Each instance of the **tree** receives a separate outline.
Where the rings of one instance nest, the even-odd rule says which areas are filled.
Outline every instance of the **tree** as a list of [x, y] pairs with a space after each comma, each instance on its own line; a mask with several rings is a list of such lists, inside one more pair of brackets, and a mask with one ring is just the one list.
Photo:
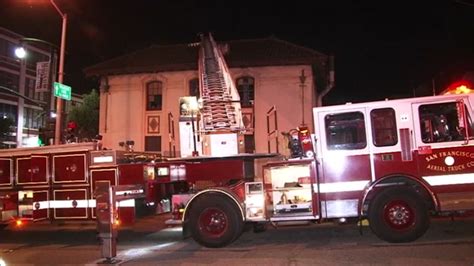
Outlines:
[[92, 90], [89, 94], [83, 94], [83, 100], [85, 102], [81, 105], [75, 107], [69, 112], [68, 116], [68, 120], [76, 122], [77, 126], [76, 131], [76, 136], [80, 139], [88, 138], [91, 139], [95, 137], [98, 133], [99, 119], [99, 95], [96, 90]]

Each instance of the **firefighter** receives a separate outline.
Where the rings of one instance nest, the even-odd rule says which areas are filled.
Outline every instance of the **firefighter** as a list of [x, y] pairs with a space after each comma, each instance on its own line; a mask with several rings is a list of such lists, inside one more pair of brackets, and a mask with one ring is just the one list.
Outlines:
[[437, 137], [436, 142], [451, 141], [452, 137], [451, 137], [447, 119], [445, 115], [441, 114], [442, 115], [437, 116], [435, 122], [435, 128], [434, 135]]

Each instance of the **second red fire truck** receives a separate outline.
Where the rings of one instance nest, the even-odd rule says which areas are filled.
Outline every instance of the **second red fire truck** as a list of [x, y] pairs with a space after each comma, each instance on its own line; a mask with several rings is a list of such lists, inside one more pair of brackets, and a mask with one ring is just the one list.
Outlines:
[[[137, 213], [147, 209], [153, 209], [163, 198], [163, 194], [160, 195], [160, 184], [154, 180], [155, 167], [160, 165], [160, 157], [156, 154], [111, 150], [97, 150], [97, 143], [75, 143], [60, 145], [0, 150], [0, 225], [6, 225], [12, 222], [20, 224], [26, 221], [33, 221], [48, 220], [53, 221], [76, 220], [84, 220], [95, 218], [95, 203], [94, 192], [97, 182], [107, 182], [111, 185], [136, 185], [143, 196], [138, 199], [120, 202], [119, 207], [120, 221], [126, 223], [133, 223]], [[123, 193], [137, 193], [136, 190]]]

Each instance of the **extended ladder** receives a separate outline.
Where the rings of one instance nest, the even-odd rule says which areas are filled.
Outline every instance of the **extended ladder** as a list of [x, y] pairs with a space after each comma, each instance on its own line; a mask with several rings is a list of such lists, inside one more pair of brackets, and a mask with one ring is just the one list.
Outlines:
[[200, 93], [202, 101], [201, 116], [201, 130], [206, 133], [233, 132], [237, 132], [244, 129], [242, 121], [240, 98], [238, 92], [232, 79], [225, 61], [222, 52], [217, 46], [211, 35], [201, 35], [201, 42], [199, 54]]

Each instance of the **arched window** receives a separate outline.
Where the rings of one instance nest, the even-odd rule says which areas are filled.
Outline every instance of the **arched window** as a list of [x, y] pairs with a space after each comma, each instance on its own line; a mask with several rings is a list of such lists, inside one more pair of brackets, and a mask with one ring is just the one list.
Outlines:
[[198, 98], [200, 97], [199, 88], [199, 79], [197, 78], [193, 79], [192, 78], [189, 82], [189, 96], [196, 96], [194, 97]]
[[146, 87], [147, 97], [147, 111], [160, 110], [162, 110], [162, 82], [160, 81], [153, 81], [148, 83], [147, 83]]
[[240, 97], [241, 106], [244, 107], [251, 107], [253, 106], [254, 98], [254, 78], [249, 76], [244, 76], [246, 77], [241, 77], [237, 79], [237, 89], [239, 93]]

